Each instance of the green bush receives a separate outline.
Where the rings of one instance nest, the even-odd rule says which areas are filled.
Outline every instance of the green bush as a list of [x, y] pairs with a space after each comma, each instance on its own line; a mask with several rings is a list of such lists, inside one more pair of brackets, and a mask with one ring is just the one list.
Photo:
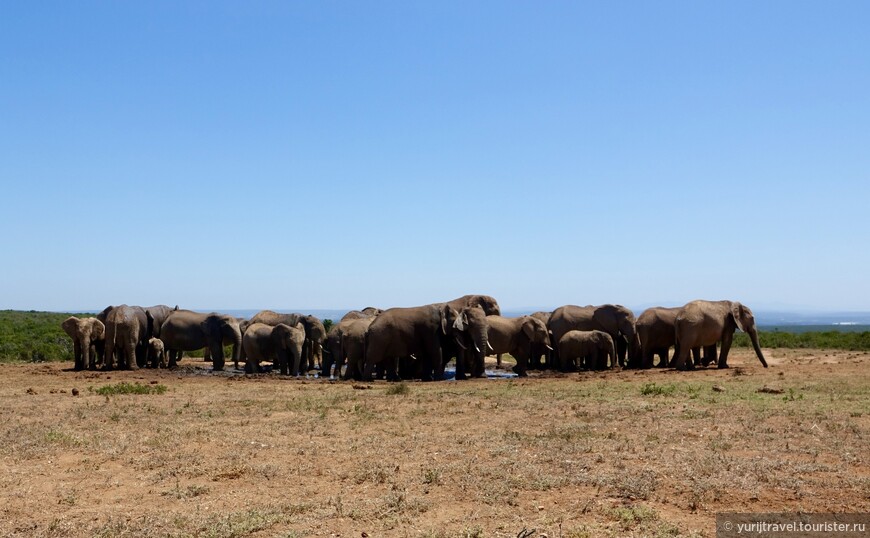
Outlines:
[[[777, 331], [759, 331], [759, 340], [762, 347], [773, 348], [810, 349], [833, 349], [855, 351], [870, 351], [870, 331], [859, 332], [827, 331], [796, 333]], [[734, 347], [752, 347], [751, 341], [745, 333], [736, 333], [734, 339]]]
[[[54, 361], [72, 361], [74, 357], [72, 341], [61, 328], [61, 323], [72, 314], [28, 311], [30, 312], [5, 310], [0, 312], [0, 362], [20, 361], [31, 362]], [[83, 318], [94, 314], [73, 314]]]

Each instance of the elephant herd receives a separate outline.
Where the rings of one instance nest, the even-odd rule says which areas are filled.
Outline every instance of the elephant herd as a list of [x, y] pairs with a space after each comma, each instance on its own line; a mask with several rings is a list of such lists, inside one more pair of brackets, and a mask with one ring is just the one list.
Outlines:
[[[218, 313], [201, 313], [161, 305], [145, 307], [123, 305], [107, 307], [94, 318], [67, 318], [61, 326], [74, 342], [75, 369], [162, 367], [175, 367], [182, 353], [203, 349], [217, 371], [225, 368], [224, 346], [231, 346], [234, 367], [244, 360], [246, 373], [261, 372], [260, 361], [268, 361], [283, 375], [298, 375], [318, 368], [324, 377], [363, 380], [374, 378], [436, 380], [445, 378], [445, 366], [455, 359], [456, 378], [484, 377], [485, 356], [494, 354], [500, 367], [502, 353], [515, 357], [514, 373], [524, 377], [529, 369], [553, 368], [557, 370], [654, 367], [654, 357], [659, 356], [658, 367], [673, 367], [683, 370], [716, 361], [719, 368], [725, 368], [734, 332], [738, 328], [747, 333], [762, 365], [768, 367], [760, 347], [753, 314], [749, 308], [735, 301], [693, 301], [680, 308], [655, 307], [645, 310], [637, 319], [630, 310], [620, 305], [580, 306], [569, 305], [520, 317], [503, 317], [496, 299], [485, 295], [467, 295], [451, 301], [407, 308], [353, 310], [327, 330], [315, 316], [261, 311], [248, 320]], [[668, 357], [671, 346], [675, 349], [672, 360]]]

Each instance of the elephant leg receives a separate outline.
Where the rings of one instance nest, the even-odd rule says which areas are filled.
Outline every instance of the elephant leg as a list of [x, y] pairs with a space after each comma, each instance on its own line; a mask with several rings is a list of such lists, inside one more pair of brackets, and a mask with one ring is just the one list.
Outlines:
[[74, 341], [74, 370], [83, 370], [84, 366], [82, 347], [82, 343], [77, 337]]
[[703, 352], [703, 357], [702, 361], [705, 367], [711, 363], [717, 363], [717, 348], [715, 344], [709, 346], [705, 346]]
[[677, 344], [674, 360], [669, 364], [679, 370], [685, 370], [694, 369], [694, 365], [690, 362], [691, 347]]
[[139, 366], [137, 354], [137, 346], [135, 341], [131, 340], [126, 342], [124, 348], [124, 352], [126, 356], [127, 366], [126, 364], [127, 369], [134, 370], [138, 370]]
[[692, 361], [693, 359], [693, 365], [696, 366], [700, 365], [701, 363], [700, 347], [694, 347], [691, 351]]
[[727, 361], [729, 351], [733, 341], [733, 332], [730, 334], [723, 334], [718, 360], [717, 364], [718, 368], [728, 368]]
[[502, 354], [500, 353], [496, 355], [497, 365], [498, 368], [501, 368], [502, 362]]

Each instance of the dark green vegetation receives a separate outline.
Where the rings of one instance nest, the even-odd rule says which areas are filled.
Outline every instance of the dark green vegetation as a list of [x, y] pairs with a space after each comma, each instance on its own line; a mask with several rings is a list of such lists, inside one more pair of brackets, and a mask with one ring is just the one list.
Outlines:
[[[844, 332], [836, 330], [829, 330], [822, 332], [784, 332], [778, 331], [759, 331], [759, 339], [763, 347], [770, 348], [813, 349], [833, 349], [855, 351], [870, 351], [870, 331], [856, 332]], [[734, 339], [734, 346], [751, 348], [751, 343], [746, 333], [736, 333]]]
[[[0, 361], [4, 362], [19, 361], [32, 362], [73, 360], [73, 352], [72, 341], [61, 328], [61, 323], [72, 314], [28, 311], [29, 312], [5, 310], [0, 312]], [[74, 314], [78, 316], [88, 316], [94, 314]]]
[[[20, 361], [25, 362], [60, 361], [73, 361], [72, 343], [60, 326], [62, 321], [71, 315], [86, 317], [95, 314], [78, 314], [5, 310], [0, 312], [0, 362]], [[834, 330], [799, 332], [799, 328], [795, 328], [795, 333], [778, 330], [758, 332], [763, 347], [774, 348], [817, 349], [834, 349], [856, 351], [870, 351], [870, 331], [862, 331]], [[742, 333], [736, 333], [734, 343], [738, 347], [752, 347], [748, 337]], [[197, 351], [186, 355], [200, 358], [203, 352]], [[329, 320], [324, 320], [324, 325], [328, 327]]]

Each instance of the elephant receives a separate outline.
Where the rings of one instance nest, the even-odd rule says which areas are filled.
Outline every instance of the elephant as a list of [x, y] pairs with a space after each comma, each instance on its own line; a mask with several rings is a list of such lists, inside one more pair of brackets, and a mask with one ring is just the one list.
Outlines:
[[448, 304], [433, 304], [416, 307], [404, 308], [391, 308], [381, 313], [369, 326], [366, 339], [365, 365], [362, 379], [370, 380], [376, 366], [387, 366], [387, 379], [398, 380], [396, 367], [400, 357], [418, 356], [422, 363], [422, 379], [428, 381], [437, 375], [443, 377], [442, 337], [455, 338], [465, 331], [465, 319], [460, 316], [459, 312]]
[[283, 323], [292, 327], [301, 322], [305, 328], [306, 339], [303, 348], [303, 369], [307, 371], [315, 368], [315, 364], [322, 367], [322, 353], [323, 343], [326, 338], [326, 330], [322, 322], [314, 316], [295, 313], [283, 314], [268, 310], [264, 310], [259, 312], [251, 318], [250, 323], [264, 323], [272, 326]]
[[569, 365], [575, 363], [578, 368], [584, 365], [588, 369], [602, 369], [607, 367], [607, 358], [610, 357], [610, 369], [617, 364], [617, 357], [615, 345], [611, 336], [607, 332], [596, 330], [588, 331], [572, 330], [564, 334], [560, 339], [558, 344], [560, 359], [563, 371], [567, 371]]
[[362, 310], [353, 310], [348, 312], [341, 318], [340, 322], [343, 321], [355, 319], [360, 319], [374, 317], [381, 313], [383, 310], [373, 307], [368, 307]]
[[[552, 333], [548, 330], [548, 337], [550, 342], [549, 346], [544, 346], [539, 343], [533, 342], [527, 366], [530, 369], [535, 369], [539, 370], [544, 368], [544, 363], [542, 363], [542, 357], [546, 358], [547, 362], [546, 366], [549, 367], [552, 360], [553, 345], [557, 343], [552, 340]], [[548, 327], [552, 312], [538, 311], [529, 315], [539, 320], [547, 327]]]
[[[364, 364], [365, 336], [368, 327], [376, 316], [366, 316], [364, 317], [350, 317], [331, 327], [327, 335], [324, 347], [324, 357], [321, 372], [322, 377], [329, 377], [333, 374], [332, 367], [335, 367], [334, 374], [335, 378], [349, 379], [352, 377], [357, 380], [361, 379]], [[347, 360], [348, 368], [342, 377], [342, 367]]]
[[223, 346], [231, 344], [234, 363], [238, 367], [239, 354], [242, 346], [242, 338], [238, 320], [234, 317], [225, 314], [213, 313], [204, 314], [187, 310], [176, 310], [171, 313], [161, 325], [159, 331], [165, 347], [169, 355], [169, 368], [177, 367], [177, 360], [181, 352], [198, 350], [207, 347], [210, 351], [213, 363], [213, 369], [217, 371], [223, 370], [225, 364]]
[[718, 359], [718, 368], [727, 368], [727, 357], [732, 343], [734, 331], [738, 328], [748, 334], [757, 357], [764, 367], [768, 367], [760, 346], [753, 313], [749, 308], [736, 301], [713, 301], [697, 300], [688, 303], [680, 309], [675, 320], [675, 338], [679, 351], [674, 360], [674, 366], [680, 370], [693, 369], [695, 364], [688, 362], [689, 349], [713, 345], [721, 341], [721, 347]]
[[350, 379], [361, 380], [363, 375], [365, 360], [366, 335], [370, 326], [377, 317], [369, 317], [355, 320], [347, 320], [341, 330], [340, 343], [341, 348], [340, 357], [336, 364], [336, 378], [338, 378], [341, 371], [342, 364], [346, 361], [347, 365], [342, 379], [346, 380]]
[[510, 318], [495, 315], [487, 316], [488, 330], [488, 342], [491, 348], [490, 354], [497, 354], [500, 366], [500, 357], [502, 353], [509, 353], [518, 361], [512, 370], [522, 377], [526, 376], [528, 361], [537, 348], [552, 349], [547, 328], [544, 322], [535, 317], [525, 316]]
[[106, 318], [104, 369], [111, 370], [115, 365], [115, 353], [118, 352], [117, 363], [117, 368], [137, 369], [145, 365], [146, 351], [147, 317], [144, 309], [137, 306], [120, 305], [116, 307], [109, 307]]
[[485, 315], [501, 315], [500, 308], [495, 298], [485, 295], [465, 295], [446, 303], [458, 312], [467, 307], [480, 306], [484, 311]]
[[[116, 350], [117, 334], [119, 330], [124, 336], [135, 333], [136, 340], [132, 354], [136, 360], [126, 359], [122, 362], [120, 356], [118, 364], [126, 363], [132, 367], [145, 367], [148, 341], [153, 336], [159, 337], [159, 326], [171, 312], [178, 310], [178, 305], [173, 309], [165, 305], [158, 305], [147, 307], [121, 305], [107, 307], [97, 315], [97, 319], [105, 324], [107, 345], [107, 355], [110, 350], [114, 354]], [[104, 368], [111, 368], [114, 363], [114, 355], [104, 362]], [[117, 351], [126, 355], [131, 353], [125, 346], [118, 347]], [[112, 315], [116, 309], [123, 309], [123, 315]], [[149, 326], [148, 315], [150, 311], [153, 322]], [[119, 321], [121, 326], [115, 326]]]
[[[280, 370], [281, 375], [299, 375], [305, 334], [304, 326], [299, 322], [295, 327], [280, 323], [274, 326], [256, 322], [249, 325], [243, 338], [243, 346], [247, 358], [245, 370], [248, 373], [255, 373], [260, 371], [259, 362], [265, 360], [273, 362], [274, 367]], [[293, 362], [290, 369], [290, 361], [291, 357]]]
[[332, 325], [327, 333], [323, 348], [323, 358], [321, 366], [321, 377], [328, 378], [332, 376], [332, 368], [335, 364], [335, 377], [338, 378], [341, 372], [341, 366], [343, 362], [341, 347], [341, 334], [342, 324], [347, 322], [354, 321], [362, 318], [351, 318]]
[[[606, 304], [599, 306], [587, 306], [583, 307], [571, 305], [559, 307], [553, 312], [548, 325], [552, 341], [559, 342], [564, 334], [571, 330], [600, 330], [609, 334], [617, 346], [621, 335], [628, 339], [628, 345], [629, 363], [636, 363], [640, 348], [635, 325], [636, 321], [633, 313], [626, 307], [619, 305]], [[561, 367], [558, 349], [552, 354], [554, 367]], [[619, 361], [624, 364], [623, 356]]]
[[167, 361], [165, 349], [163, 342], [159, 338], [151, 337], [148, 343], [147, 360], [151, 365], [152, 368], [167, 368]]
[[[652, 307], [647, 309], [637, 318], [636, 327], [640, 342], [642, 357], [641, 368], [652, 368], [654, 356], [659, 355], [658, 367], [667, 367], [669, 362], [668, 355], [670, 347], [676, 346], [675, 325], [676, 316], [682, 307], [669, 308], [663, 307]], [[701, 360], [700, 348], [696, 347], [691, 350], [696, 363], [701, 361], [706, 366], [709, 362], [716, 360], [716, 343], [704, 347], [704, 356]], [[675, 356], [679, 353], [675, 347]]]
[[[469, 372], [472, 377], [481, 378], [486, 377], [485, 366], [485, 357], [490, 346], [488, 340], [488, 318], [483, 308], [478, 305], [473, 305], [462, 309], [459, 313], [465, 327], [464, 331], [456, 334], [452, 337], [442, 336], [442, 364], [446, 364], [451, 358], [456, 357], [456, 369], [455, 376], [457, 380], [466, 380]], [[434, 374], [443, 378], [443, 368], [440, 372], [436, 370]], [[429, 374], [425, 370], [424, 375]]]
[[96, 369], [98, 365], [102, 367], [105, 338], [105, 325], [98, 319], [93, 317], [85, 318], [78, 318], [72, 315], [61, 324], [62, 329], [72, 338], [74, 346], [74, 370], [81, 370], [88, 368], [92, 370]]

